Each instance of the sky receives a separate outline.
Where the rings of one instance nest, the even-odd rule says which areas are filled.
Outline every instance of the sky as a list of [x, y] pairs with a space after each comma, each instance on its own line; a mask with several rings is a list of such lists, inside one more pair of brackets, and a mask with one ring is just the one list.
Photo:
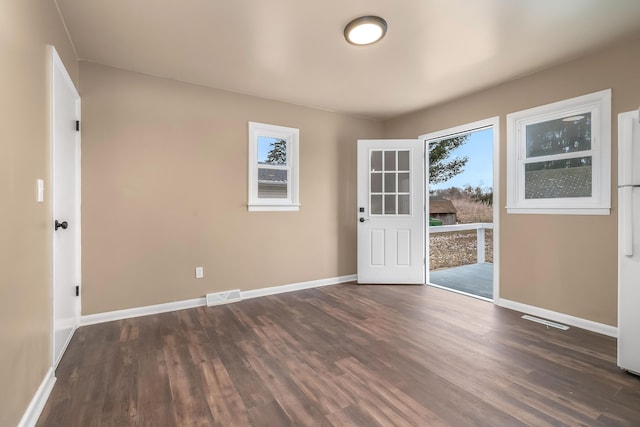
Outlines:
[[272, 148], [270, 143], [278, 140], [278, 138], [274, 138], [262, 136], [258, 136], [258, 162], [261, 163], [266, 162], [267, 156], [269, 152]]
[[443, 183], [435, 184], [429, 186], [429, 190], [442, 189], [453, 187], [464, 187], [470, 184], [472, 187], [493, 188], [493, 128], [483, 129], [470, 134], [467, 142], [452, 152], [451, 157], [457, 157], [468, 156], [469, 159], [462, 173]]

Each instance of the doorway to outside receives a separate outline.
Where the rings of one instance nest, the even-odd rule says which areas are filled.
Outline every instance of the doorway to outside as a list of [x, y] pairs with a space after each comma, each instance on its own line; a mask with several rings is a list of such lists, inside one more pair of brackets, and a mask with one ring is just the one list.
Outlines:
[[428, 262], [427, 284], [489, 301], [498, 297], [497, 269], [495, 263], [497, 259], [497, 213], [493, 213], [497, 202], [497, 171], [493, 169], [497, 155], [497, 141], [498, 117], [423, 136], [428, 156], [428, 177], [426, 189], [429, 223], [427, 228]]

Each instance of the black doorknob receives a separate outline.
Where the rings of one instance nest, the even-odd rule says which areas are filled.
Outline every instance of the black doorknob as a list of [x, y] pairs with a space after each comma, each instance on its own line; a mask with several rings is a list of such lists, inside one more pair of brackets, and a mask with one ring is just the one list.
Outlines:
[[361, 223], [365, 222], [366, 221], [364, 217], [360, 217], [359, 220]]
[[68, 228], [68, 224], [67, 221], [64, 221], [60, 222], [57, 220], [55, 220], [55, 225], [54, 223], [55, 229], [56, 232], [58, 229], [59, 228], [66, 229]]

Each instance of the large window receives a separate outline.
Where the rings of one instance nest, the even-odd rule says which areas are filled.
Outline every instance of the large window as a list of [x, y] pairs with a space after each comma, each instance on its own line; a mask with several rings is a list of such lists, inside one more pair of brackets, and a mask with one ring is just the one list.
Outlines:
[[507, 213], [593, 214], [609, 215], [610, 201], [611, 150], [610, 145], [611, 123], [611, 91], [607, 90], [507, 115]]
[[290, 211], [299, 209], [298, 184], [298, 145], [299, 133], [298, 129], [253, 122], [249, 122], [249, 179], [248, 210], [253, 211]]

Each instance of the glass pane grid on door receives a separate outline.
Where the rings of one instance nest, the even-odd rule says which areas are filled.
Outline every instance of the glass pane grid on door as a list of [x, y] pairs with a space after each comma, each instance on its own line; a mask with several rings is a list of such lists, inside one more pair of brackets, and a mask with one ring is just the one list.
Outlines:
[[411, 215], [411, 201], [410, 181], [411, 177], [410, 162], [410, 150], [370, 150], [370, 159], [369, 187], [370, 215], [383, 215], [387, 216], [406, 215]]

